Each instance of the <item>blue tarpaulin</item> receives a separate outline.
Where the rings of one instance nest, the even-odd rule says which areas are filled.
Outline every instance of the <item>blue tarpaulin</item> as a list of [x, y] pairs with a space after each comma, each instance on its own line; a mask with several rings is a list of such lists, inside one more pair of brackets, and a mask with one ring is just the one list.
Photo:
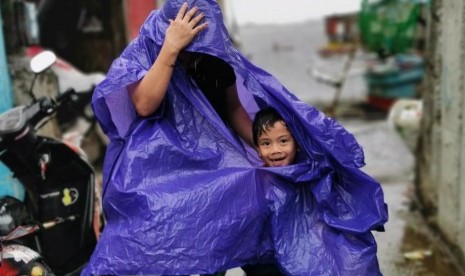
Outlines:
[[[11, 84], [10, 73], [8, 67], [7, 57], [4, 45], [4, 40], [3, 31], [4, 30], [0, 29], [0, 114], [13, 107], [13, 93]], [[12, 196], [20, 200], [24, 200], [25, 192], [24, 187], [17, 179], [13, 177], [13, 174], [10, 169], [6, 167], [3, 163], [0, 163], [0, 196]], [[3, 23], [0, 11], [0, 24]], [[1, 6], [0, 9], [1, 12]]]
[[264, 168], [255, 151], [238, 138], [222, 121], [204, 95], [191, 80], [182, 66], [176, 65], [166, 96], [161, 106], [152, 116], [143, 118], [136, 115], [126, 87], [142, 78], [152, 65], [161, 47], [170, 18], [174, 18], [184, 1], [168, 0], [160, 10], [153, 11], [141, 28], [139, 35], [113, 63], [104, 81], [97, 86], [93, 98], [93, 108], [101, 126], [111, 140], [107, 150], [104, 165], [103, 205], [107, 223], [89, 263], [83, 274], [152, 274], [199, 274], [220, 271], [250, 263], [265, 263], [273, 261], [288, 275], [379, 275], [375, 241], [370, 231], [383, 226], [388, 216], [380, 184], [360, 170], [364, 163], [363, 150], [352, 135], [337, 122], [313, 107], [299, 100], [272, 75], [254, 65], [232, 45], [222, 19], [221, 11], [215, 0], [188, 0], [189, 7], [196, 5], [205, 13], [209, 28], [201, 32], [185, 50], [209, 54], [221, 58], [231, 65], [235, 71], [239, 97], [251, 119], [260, 107], [271, 105], [283, 115], [300, 146], [302, 158], [298, 163], [285, 167]]

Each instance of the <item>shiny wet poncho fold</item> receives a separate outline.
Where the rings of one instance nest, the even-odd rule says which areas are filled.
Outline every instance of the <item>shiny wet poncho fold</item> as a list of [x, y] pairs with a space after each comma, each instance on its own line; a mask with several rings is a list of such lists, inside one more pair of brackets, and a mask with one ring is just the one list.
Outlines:
[[97, 86], [93, 98], [93, 108], [101, 126], [111, 140], [106, 153], [104, 165], [103, 202], [107, 223], [83, 275], [148, 275], [172, 275], [212, 273], [247, 264], [275, 262], [286, 275], [380, 275], [376, 252], [376, 243], [370, 231], [382, 227], [387, 220], [387, 209], [380, 184], [359, 169], [364, 163], [363, 151], [352, 135], [338, 123], [294, 96], [276, 78], [254, 65], [232, 45], [222, 19], [220, 8], [214, 0], [187, 1], [190, 7], [197, 5], [206, 15], [208, 29], [199, 34], [185, 50], [213, 55], [224, 60], [232, 66], [235, 72], [239, 98], [252, 119], [259, 108], [270, 105], [282, 114], [300, 146], [300, 161], [291, 166], [268, 168], [264, 167], [254, 150], [247, 145], [223, 123], [203, 94], [189, 78], [182, 66], [176, 64], [165, 99], [160, 107], [153, 115], [143, 118], [136, 115], [126, 88], [130, 84], [141, 79], [152, 65], [163, 42], [169, 18], [174, 18], [183, 1], [169, 1], [159, 10], [153, 11], [141, 28], [140, 34], [113, 63], [104, 81]]

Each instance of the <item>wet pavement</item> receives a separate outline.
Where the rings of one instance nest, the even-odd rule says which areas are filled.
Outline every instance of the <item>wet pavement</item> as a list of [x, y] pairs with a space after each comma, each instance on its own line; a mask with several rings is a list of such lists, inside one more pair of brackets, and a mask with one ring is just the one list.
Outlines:
[[[437, 275], [446, 276], [465, 275], [456, 264], [454, 257], [443, 243], [437, 233], [430, 229], [416, 208], [414, 185], [414, 157], [402, 139], [387, 123], [385, 114], [362, 108], [356, 104], [365, 102], [367, 92], [362, 75], [367, 56], [362, 54], [357, 56], [341, 95], [341, 111], [348, 111], [349, 116], [341, 116], [336, 118], [355, 136], [364, 149], [367, 165], [362, 169], [378, 180], [382, 185], [389, 208], [390, 219], [385, 226], [386, 232], [374, 234], [378, 244], [378, 257], [382, 273], [387, 276], [410, 275], [432, 276]], [[322, 72], [335, 76], [341, 73], [344, 60], [341, 56], [328, 59], [320, 58], [317, 52], [326, 42], [322, 20], [299, 24], [285, 25], [240, 26], [241, 48], [251, 61], [273, 75], [301, 100], [323, 109], [333, 100], [334, 88], [318, 82], [312, 77], [311, 72], [315, 68]], [[227, 276], [240, 276], [244, 273], [239, 269], [228, 271]]]
[[357, 137], [358, 141], [364, 148], [367, 165], [362, 169], [381, 182], [389, 210], [390, 219], [385, 226], [386, 233], [374, 232], [378, 245], [378, 257], [382, 273], [387, 276], [402, 275], [422, 275], [426, 276], [443, 275], [464, 275], [454, 262], [454, 258], [440, 239], [429, 227], [417, 209], [413, 180], [414, 158], [404, 142], [396, 132], [389, 126], [385, 120], [364, 121], [354, 120], [341, 120], [342, 124]]

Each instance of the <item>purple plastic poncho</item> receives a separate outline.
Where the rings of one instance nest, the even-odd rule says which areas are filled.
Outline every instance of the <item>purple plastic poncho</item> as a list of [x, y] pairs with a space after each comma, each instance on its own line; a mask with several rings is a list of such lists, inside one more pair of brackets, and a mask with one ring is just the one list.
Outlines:
[[236, 72], [238, 92], [242, 103], [251, 118], [261, 106], [272, 105], [283, 115], [301, 148], [302, 161], [290, 166], [269, 168], [263, 167], [255, 152], [226, 127], [202, 93], [189, 78], [182, 66], [176, 66], [165, 98], [159, 109], [151, 117], [141, 118], [136, 115], [126, 88], [130, 84], [142, 78], [154, 62], [162, 44], [169, 19], [175, 17], [184, 0], [168, 0], [162, 8], [151, 13], [142, 27], [139, 35], [113, 63], [104, 81], [96, 88], [93, 100], [93, 108], [101, 126], [111, 140], [105, 157], [104, 170], [103, 204], [107, 223], [89, 263], [83, 275], [98, 274], [191, 274], [212, 273], [247, 264], [275, 262], [287, 275], [380, 275], [375, 241], [370, 231], [384, 225], [388, 216], [380, 184], [359, 169], [364, 163], [363, 151], [352, 135], [334, 120], [295, 97], [274, 77], [252, 64], [232, 45], [222, 19], [220, 8], [214, 0], [187, 1], [190, 7], [197, 5], [206, 15], [209, 27], [198, 35], [186, 50], [214, 55], [228, 62]]

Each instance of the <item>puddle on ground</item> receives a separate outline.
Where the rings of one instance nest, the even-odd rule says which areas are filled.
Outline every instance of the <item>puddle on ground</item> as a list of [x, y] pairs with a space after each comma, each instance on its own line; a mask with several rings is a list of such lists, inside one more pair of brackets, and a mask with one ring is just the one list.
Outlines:
[[416, 225], [424, 227], [424, 223], [419, 223], [411, 222], [405, 226], [403, 241], [400, 251], [404, 258], [401, 262], [396, 264], [398, 268], [406, 273], [403, 275], [440, 276], [457, 276], [464, 275], [463, 271], [460, 270], [447, 251], [445, 247], [440, 245], [440, 242], [436, 242], [434, 237], [430, 230], [426, 229], [417, 229]]

